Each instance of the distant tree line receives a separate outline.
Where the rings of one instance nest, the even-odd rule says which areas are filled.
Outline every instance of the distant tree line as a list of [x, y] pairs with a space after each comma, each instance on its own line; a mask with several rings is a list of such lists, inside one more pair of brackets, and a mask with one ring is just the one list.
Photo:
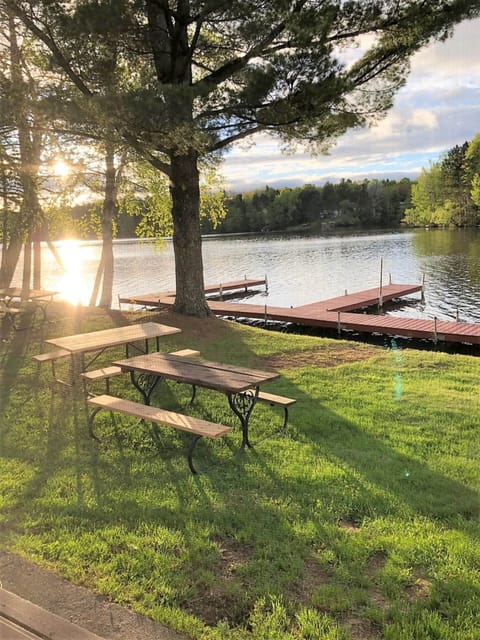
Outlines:
[[227, 213], [215, 229], [211, 221], [204, 220], [202, 229], [203, 233], [229, 233], [275, 231], [302, 227], [317, 228], [323, 225], [352, 227], [393, 227], [399, 224], [411, 202], [411, 182], [407, 177], [399, 181], [389, 180], [366, 180], [359, 182], [344, 180], [336, 184], [327, 182], [324, 186], [305, 185], [301, 187], [275, 189], [268, 186], [262, 189], [225, 198]]
[[405, 211], [405, 222], [414, 225], [443, 225], [470, 226], [480, 224], [480, 134], [477, 134], [472, 141], [457, 145], [449, 150], [440, 161], [432, 164], [429, 169], [423, 169], [416, 183], [412, 188], [412, 206]]

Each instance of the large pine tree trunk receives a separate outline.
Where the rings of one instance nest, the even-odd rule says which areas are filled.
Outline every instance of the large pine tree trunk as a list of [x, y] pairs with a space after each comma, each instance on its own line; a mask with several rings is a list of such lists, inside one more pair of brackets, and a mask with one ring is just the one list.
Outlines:
[[173, 244], [175, 257], [176, 296], [174, 310], [179, 313], [201, 317], [208, 317], [211, 313], [205, 299], [199, 206], [200, 202], [199, 175], [196, 155], [192, 154], [171, 157], [171, 176], [170, 191], [172, 199], [173, 234]]

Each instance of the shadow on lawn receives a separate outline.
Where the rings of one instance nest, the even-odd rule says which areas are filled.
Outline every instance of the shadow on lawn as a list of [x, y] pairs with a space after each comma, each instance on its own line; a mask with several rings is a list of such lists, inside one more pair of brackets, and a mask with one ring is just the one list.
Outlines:
[[[479, 515], [478, 495], [463, 484], [428, 467], [426, 463], [402, 453], [322, 405], [320, 397], [313, 397], [282, 375], [274, 391], [298, 399], [291, 411], [289, 433], [294, 436], [267, 439], [240, 457], [222, 461], [210, 474], [194, 477], [188, 470], [183, 442], [168, 429], [157, 444], [141, 426], [128, 430], [119, 418], [104, 418], [102, 425], [109, 428], [110, 435], [101, 446], [89, 438], [86, 427], [87, 416], [84, 402], [52, 393], [45, 429], [35, 436], [38, 447], [34, 460], [38, 471], [18, 497], [18, 504], [43, 495], [49, 479], [59, 476], [58, 496], [44, 501], [42, 518], [68, 528], [74, 523], [78, 534], [101, 532], [103, 527], [121, 526], [142, 538], [142, 526], [166, 528], [179, 537], [177, 574], [182, 572], [208, 600], [213, 589], [200, 582], [207, 571], [220, 572], [217, 550], [227, 540], [239, 541], [245, 549], [246, 565], [254, 555], [259, 583], [244, 589], [242, 597], [229, 597], [229, 580], [243, 582], [241, 571], [237, 577], [215, 576], [223, 584], [216, 611], [238, 625], [245, 621], [251, 599], [261, 594], [282, 593], [303, 571], [304, 563], [315, 547], [332, 537], [332, 527], [343, 519], [360, 525], [363, 520], [393, 514], [406, 517], [418, 514], [462, 527], [455, 515], [470, 519]], [[273, 432], [279, 419], [278, 409], [258, 406], [252, 416], [251, 433], [255, 442], [255, 423], [274, 419]], [[244, 362], [249, 358], [248, 345], [240, 344], [224, 358], [233, 362], [240, 351]], [[199, 406], [211, 414], [203, 417], [218, 420], [223, 409], [208, 402]], [[10, 454], [31, 458], [20, 441], [10, 445]], [[176, 388], [167, 386], [166, 404], [175, 403]], [[295, 567], [283, 576], [282, 557]], [[127, 319], [116, 313], [111, 316], [117, 324]], [[312, 523], [314, 530], [306, 536], [304, 523]], [[71, 482], [61, 482], [62, 476], [72, 477]], [[172, 573], [172, 584], [181, 579]], [[171, 439], [172, 447], [161, 447]], [[196, 340], [187, 347], [199, 347]], [[238, 430], [232, 438], [241, 438]], [[136, 553], [142, 557], [142, 547]], [[339, 528], [335, 535], [343, 535]]]

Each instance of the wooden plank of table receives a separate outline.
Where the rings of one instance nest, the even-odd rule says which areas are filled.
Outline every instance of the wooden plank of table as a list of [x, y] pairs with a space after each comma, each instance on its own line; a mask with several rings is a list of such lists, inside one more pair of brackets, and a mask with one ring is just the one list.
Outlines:
[[177, 358], [165, 357], [161, 354], [147, 354], [113, 362], [125, 371], [134, 371], [153, 374], [185, 383], [226, 392], [238, 393], [279, 377], [278, 373], [250, 370], [250, 374], [245, 368], [236, 369], [231, 365], [227, 365], [223, 368], [217, 363], [211, 363], [205, 360], [191, 361], [187, 359], [178, 357]]
[[[182, 363], [189, 363], [200, 367], [207, 363], [210, 368], [217, 368], [223, 371], [231, 371], [237, 373], [244, 373], [250, 376], [258, 377], [260, 381], [265, 381], [265, 375], [270, 372], [267, 372], [235, 365], [230, 365], [223, 363], [219, 363], [214, 361], [206, 360], [199, 358], [194, 358], [182, 357]], [[179, 357], [172, 353], [163, 353], [161, 354], [150, 354], [156, 356], [156, 357], [177, 362]]]
[[160, 337], [179, 333], [181, 329], [165, 325], [158, 323], [148, 322], [139, 324], [119, 327], [87, 333], [74, 335], [58, 338], [53, 338], [46, 341], [50, 344], [74, 353], [78, 353], [101, 349], [152, 338]]
[[45, 290], [40, 289], [24, 290], [22, 288], [12, 287], [0, 289], [0, 297], [17, 298], [29, 300], [34, 300], [51, 298], [59, 293], [57, 291]]

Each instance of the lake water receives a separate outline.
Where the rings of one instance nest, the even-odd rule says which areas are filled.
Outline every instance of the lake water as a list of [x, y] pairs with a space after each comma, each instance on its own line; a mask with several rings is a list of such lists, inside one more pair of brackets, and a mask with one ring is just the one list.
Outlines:
[[[205, 282], [211, 284], [241, 279], [267, 276], [269, 284], [268, 297], [262, 290], [248, 298], [248, 302], [280, 306], [297, 306], [350, 292], [378, 286], [380, 279], [380, 264], [383, 257], [383, 283], [387, 284], [391, 273], [392, 282], [414, 284], [425, 278], [425, 302], [421, 302], [418, 295], [412, 298], [413, 302], [388, 310], [391, 314], [454, 320], [458, 310], [459, 318], [464, 321], [480, 322], [480, 229], [440, 230], [422, 230], [319, 235], [244, 235], [206, 237], [203, 244]], [[175, 289], [173, 244], [168, 239], [160, 249], [151, 243], [125, 240], [115, 242], [114, 307], [118, 297]], [[61, 271], [47, 247], [43, 247], [43, 272], [42, 283], [45, 288], [59, 290], [68, 300], [87, 303], [100, 253], [100, 244], [63, 242], [58, 245], [68, 270], [66, 274]], [[20, 275], [16, 274], [16, 284], [20, 283]]]

